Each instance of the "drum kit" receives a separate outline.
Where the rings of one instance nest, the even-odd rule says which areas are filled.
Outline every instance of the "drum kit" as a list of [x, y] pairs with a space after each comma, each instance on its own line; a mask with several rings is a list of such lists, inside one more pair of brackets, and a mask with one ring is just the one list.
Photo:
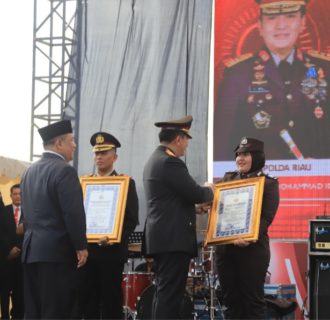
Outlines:
[[[186, 290], [181, 306], [181, 319], [199, 319], [203, 320], [210, 319], [223, 319], [221, 308], [219, 300], [220, 294], [218, 278], [214, 269], [214, 247], [200, 248], [198, 257], [191, 260], [187, 279]], [[151, 313], [153, 297], [155, 288], [153, 281], [153, 273], [149, 259], [145, 265], [145, 272], [141, 272], [136, 270], [123, 273], [122, 287], [123, 293], [123, 308], [125, 319], [131, 319], [135, 320], [142, 319], [152, 319]], [[137, 246], [138, 245], [134, 244], [134, 253], [138, 253]], [[133, 265], [129, 258], [128, 263]], [[130, 252], [133, 247], [129, 245]]]

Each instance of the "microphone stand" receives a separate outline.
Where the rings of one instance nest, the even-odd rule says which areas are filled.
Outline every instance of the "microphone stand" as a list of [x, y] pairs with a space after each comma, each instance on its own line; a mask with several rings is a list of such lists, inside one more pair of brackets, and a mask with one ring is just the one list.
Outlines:
[[215, 250], [214, 246], [210, 246], [210, 258], [209, 256], [210, 262], [210, 266], [209, 278], [210, 296], [210, 319], [213, 320], [215, 319], [215, 308], [216, 310], [215, 303], [215, 288], [214, 281], [215, 277], [214, 262], [214, 258]]

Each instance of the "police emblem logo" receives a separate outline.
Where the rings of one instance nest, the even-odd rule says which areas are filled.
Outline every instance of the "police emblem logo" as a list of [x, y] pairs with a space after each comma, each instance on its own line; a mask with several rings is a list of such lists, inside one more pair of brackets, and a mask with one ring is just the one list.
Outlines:
[[95, 142], [96, 140], [96, 144], [100, 144], [104, 143], [104, 139], [103, 135], [99, 134], [100, 135], [97, 135]]
[[240, 143], [240, 144], [244, 145], [248, 143], [248, 141], [246, 137], [244, 137], [244, 139], [243, 137]]
[[256, 113], [252, 118], [254, 125], [256, 128], [257, 129], [265, 129], [269, 127], [270, 125], [271, 119], [271, 115], [264, 111], [259, 111], [261, 112]]

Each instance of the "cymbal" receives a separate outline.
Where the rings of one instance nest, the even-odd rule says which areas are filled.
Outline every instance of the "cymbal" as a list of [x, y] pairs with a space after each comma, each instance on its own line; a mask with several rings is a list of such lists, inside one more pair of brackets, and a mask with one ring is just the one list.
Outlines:
[[132, 244], [128, 244], [128, 250], [132, 252], [141, 252], [142, 250], [142, 243], [130, 243]]

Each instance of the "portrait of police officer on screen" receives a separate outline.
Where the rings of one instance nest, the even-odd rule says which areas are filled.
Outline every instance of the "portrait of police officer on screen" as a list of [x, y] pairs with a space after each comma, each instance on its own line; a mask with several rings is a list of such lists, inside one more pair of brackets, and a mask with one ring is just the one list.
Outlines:
[[314, 51], [304, 52], [296, 46], [298, 38], [305, 32], [306, 20], [307, 0], [294, 1], [290, 0], [283, 1], [275, 0], [256, 0], [260, 11], [258, 22], [259, 33], [263, 40], [263, 47], [257, 52], [238, 57], [227, 63], [216, 100], [215, 118], [214, 127], [215, 141], [214, 160], [231, 160], [231, 146], [244, 135], [255, 137], [265, 142], [265, 149], [268, 159], [279, 159], [330, 158], [330, 109], [328, 89], [330, 69], [330, 55]]

